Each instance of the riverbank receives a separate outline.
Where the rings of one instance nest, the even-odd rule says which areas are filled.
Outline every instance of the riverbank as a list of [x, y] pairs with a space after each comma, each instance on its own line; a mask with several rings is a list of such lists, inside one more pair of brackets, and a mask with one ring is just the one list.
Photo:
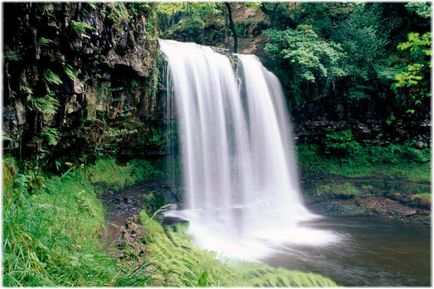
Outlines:
[[363, 178], [393, 180], [427, 183], [431, 183], [431, 153], [430, 148], [417, 148], [413, 145], [407, 144], [391, 144], [382, 146], [376, 145], [370, 145], [362, 146], [358, 144], [354, 145], [357, 149], [349, 149], [348, 144], [336, 142], [333, 146], [341, 146], [346, 149], [333, 153], [326, 153], [327, 146], [308, 144], [300, 145], [296, 146], [298, 162], [302, 177], [307, 178], [320, 178], [324, 179], [328, 177]]
[[158, 210], [162, 200], [156, 193], [162, 189], [161, 184], [148, 181], [148, 185], [139, 184], [139, 191], [132, 188], [123, 191], [122, 189], [142, 181], [161, 177], [162, 173], [154, 168], [146, 160], [133, 160], [120, 166], [113, 159], [97, 161], [95, 165], [72, 167], [59, 176], [48, 176], [35, 169], [27, 170], [24, 164], [20, 166], [11, 158], [5, 158], [3, 165], [4, 189], [3, 217], [4, 225], [4, 257], [3, 286], [201, 286], [335, 286], [334, 282], [320, 275], [271, 267], [267, 265], [218, 261], [213, 254], [196, 248], [187, 237], [184, 226], [164, 227], [158, 221]]
[[332, 154], [327, 154], [321, 145], [299, 145], [296, 150], [299, 164], [302, 190], [308, 207], [313, 211], [319, 214], [331, 216], [364, 216], [375, 217], [386, 222], [425, 224], [430, 224], [431, 200], [431, 173], [430, 152], [429, 148], [417, 148], [408, 144], [393, 144], [384, 146], [375, 146], [371, 145], [363, 146], [357, 145], [357, 150], [353, 150], [346, 155]]

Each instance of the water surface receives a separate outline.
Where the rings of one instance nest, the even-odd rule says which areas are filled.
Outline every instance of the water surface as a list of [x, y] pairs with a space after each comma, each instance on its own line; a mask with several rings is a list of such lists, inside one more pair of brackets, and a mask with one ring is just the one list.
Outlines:
[[424, 226], [388, 224], [362, 217], [326, 217], [315, 222], [313, 227], [336, 232], [343, 238], [340, 242], [324, 247], [314, 247], [298, 246], [282, 247], [279, 252], [267, 258], [265, 262], [274, 266], [280, 266], [292, 269], [317, 273], [327, 276], [342, 286], [430, 286], [430, 266], [431, 262], [430, 239], [430, 226]]

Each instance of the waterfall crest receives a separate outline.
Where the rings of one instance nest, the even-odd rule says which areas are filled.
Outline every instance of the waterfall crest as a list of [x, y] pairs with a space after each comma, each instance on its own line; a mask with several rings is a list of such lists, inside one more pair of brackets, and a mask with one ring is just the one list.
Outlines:
[[265, 256], [278, 244], [294, 242], [320, 244], [331, 241], [335, 238], [326, 232], [300, 227], [300, 222], [316, 218], [304, 207], [299, 188], [297, 169], [292, 140], [290, 123], [281, 86], [277, 78], [262, 65], [258, 58], [252, 55], [235, 54], [236, 66], [228, 56], [217, 52], [212, 48], [192, 43], [184, 43], [171, 40], [160, 40], [160, 48], [168, 63], [167, 76], [172, 89], [168, 89], [169, 97], [173, 97], [178, 118], [186, 202], [183, 210], [170, 213], [186, 218], [190, 222], [189, 231], [200, 246], [227, 256], [253, 260]]

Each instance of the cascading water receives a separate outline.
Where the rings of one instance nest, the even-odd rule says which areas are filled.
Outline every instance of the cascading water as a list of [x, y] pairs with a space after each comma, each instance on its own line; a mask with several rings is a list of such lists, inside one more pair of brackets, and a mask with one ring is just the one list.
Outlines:
[[178, 118], [186, 202], [184, 210], [167, 213], [188, 219], [190, 232], [199, 246], [215, 251], [224, 256], [253, 260], [262, 257], [276, 249], [279, 245], [287, 243], [320, 244], [334, 240], [334, 235], [321, 231], [304, 228], [299, 223], [316, 217], [304, 207], [299, 191], [297, 171], [291, 136], [291, 127], [285, 107], [283, 95], [279, 81], [272, 73], [265, 69], [255, 56], [235, 54], [233, 59], [208, 47], [192, 43], [185, 43], [169, 40], [160, 40], [160, 48], [167, 61], [168, 93], [174, 100]]

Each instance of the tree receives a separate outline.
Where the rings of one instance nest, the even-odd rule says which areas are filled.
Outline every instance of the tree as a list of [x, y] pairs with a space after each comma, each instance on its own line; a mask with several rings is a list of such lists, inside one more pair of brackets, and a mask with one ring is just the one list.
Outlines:
[[321, 40], [310, 25], [299, 25], [296, 29], [277, 30], [272, 29], [265, 32], [269, 39], [265, 49], [278, 71], [276, 71], [289, 89], [295, 105], [298, 106], [302, 103], [303, 98], [309, 98], [311, 93], [308, 88], [314, 87], [317, 92], [314, 96], [319, 97], [325, 96], [329, 88], [333, 85], [334, 81], [348, 74], [342, 65], [342, 60], [345, 54], [340, 44], [322, 39]]
[[234, 41], [233, 48], [233, 52], [236, 53], [237, 53], [238, 43], [238, 39], [237, 34], [234, 23], [232, 15], [232, 11], [230, 3], [226, 2], [224, 3], [226, 8], [228, 20], [229, 20], [229, 27], [232, 33]]
[[406, 114], [414, 114], [418, 108], [426, 104], [425, 102], [430, 99], [431, 95], [430, 88], [431, 54], [431, 33], [427, 32], [421, 35], [418, 33], [413, 32], [408, 34], [408, 40], [398, 44], [397, 49], [402, 52], [404, 57], [401, 66], [395, 76], [394, 82], [391, 86], [399, 102], [406, 107]]

